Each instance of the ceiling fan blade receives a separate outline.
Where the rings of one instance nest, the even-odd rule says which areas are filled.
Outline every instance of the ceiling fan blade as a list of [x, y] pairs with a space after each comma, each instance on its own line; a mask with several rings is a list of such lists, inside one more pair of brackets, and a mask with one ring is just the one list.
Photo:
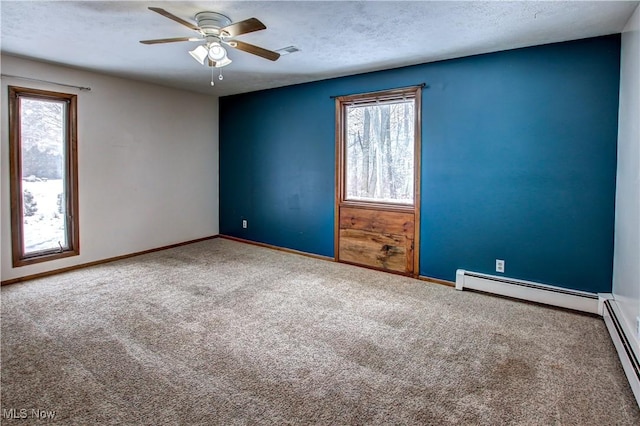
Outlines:
[[199, 31], [199, 27], [172, 14], [161, 8], [153, 7], [149, 7], [149, 10], [153, 11], [172, 20], [185, 26], [195, 31]]
[[202, 39], [195, 37], [178, 37], [176, 38], [168, 38], [160, 39], [144, 40], [140, 41], [140, 43], [145, 44], [151, 44], [170, 43], [175, 42], [194, 41], [198, 41]]
[[208, 66], [211, 67], [215, 67], [216, 63], [215, 61], [214, 61], [209, 58], [208, 59]]
[[259, 56], [272, 61], [276, 61], [280, 57], [279, 53], [262, 48], [251, 44], [240, 41], [235, 40], [231, 42], [230, 41], [229, 45], [243, 51]]
[[266, 29], [266, 26], [260, 21], [256, 18], [249, 18], [249, 19], [233, 23], [225, 27], [221, 28], [221, 32], [229, 34], [230, 37], [234, 37], [240, 35], [248, 33]]

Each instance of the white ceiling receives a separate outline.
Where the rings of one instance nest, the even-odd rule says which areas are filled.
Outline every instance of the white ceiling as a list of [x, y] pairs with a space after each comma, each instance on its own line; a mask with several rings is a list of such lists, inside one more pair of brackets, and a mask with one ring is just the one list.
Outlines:
[[[524, 1], [518, 2], [492, 1], [328, 1], [226, 1], [218, 2], [196, 1], [181, 2], [173, 1], [4, 1], [0, 3], [2, 52], [6, 53], [218, 96], [233, 94], [371, 71], [534, 45], [619, 33], [637, 5], [638, 1]], [[194, 61], [187, 52], [198, 44], [193, 42], [152, 45], [139, 44], [139, 40], [194, 35], [191, 30], [146, 8], [150, 6], [160, 7], [184, 19], [193, 21], [194, 13], [207, 10], [223, 13], [236, 22], [255, 16], [267, 26], [266, 30], [240, 36], [240, 40], [273, 50], [293, 45], [302, 50], [273, 62], [233, 49], [228, 53], [233, 63], [223, 69], [224, 80], [210, 87], [210, 70]]]

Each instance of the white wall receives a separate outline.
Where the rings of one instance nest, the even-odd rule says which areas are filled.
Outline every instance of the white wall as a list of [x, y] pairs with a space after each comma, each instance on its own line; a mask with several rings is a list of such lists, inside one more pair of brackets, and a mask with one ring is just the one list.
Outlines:
[[613, 287], [614, 298], [623, 315], [627, 331], [627, 338], [635, 338], [635, 347], [640, 357], [640, 337], [637, 333], [635, 322], [640, 313], [640, 129], [639, 125], [640, 117], [640, 7], [638, 7], [627, 24], [622, 35], [620, 96], [616, 206]]
[[[1, 73], [91, 87], [91, 92], [12, 78], [1, 78], [1, 204], [0, 209], [1, 229], [1, 279], [5, 280], [159, 247], [218, 234], [218, 98], [2, 55]], [[79, 227], [81, 255], [17, 268], [12, 268], [10, 227], [8, 135], [8, 84], [78, 94]]]

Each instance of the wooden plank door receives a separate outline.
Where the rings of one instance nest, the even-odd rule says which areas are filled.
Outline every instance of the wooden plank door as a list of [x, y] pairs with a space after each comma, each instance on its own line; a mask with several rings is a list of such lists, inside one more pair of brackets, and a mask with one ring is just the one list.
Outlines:
[[336, 193], [335, 258], [339, 261], [412, 276], [418, 276], [419, 265], [420, 133], [420, 102], [421, 86], [402, 89], [336, 98]]

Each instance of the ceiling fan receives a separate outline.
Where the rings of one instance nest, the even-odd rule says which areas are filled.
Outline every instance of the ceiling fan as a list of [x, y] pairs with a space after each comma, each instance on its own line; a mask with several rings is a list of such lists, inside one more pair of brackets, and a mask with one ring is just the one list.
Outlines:
[[145, 40], [139, 41], [145, 45], [189, 41], [203, 41], [204, 45], [200, 45], [190, 52], [191, 56], [203, 65], [219, 68], [229, 65], [232, 61], [228, 58], [224, 45], [274, 61], [280, 57], [279, 53], [235, 39], [235, 37], [245, 34], [266, 29], [265, 25], [255, 17], [234, 23], [225, 15], [215, 12], [205, 11], [197, 13], [195, 17], [197, 25], [176, 16], [161, 8], [149, 7], [150, 10], [170, 19], [196, 32], [197, 36], [189, 37], [181, 37]]

